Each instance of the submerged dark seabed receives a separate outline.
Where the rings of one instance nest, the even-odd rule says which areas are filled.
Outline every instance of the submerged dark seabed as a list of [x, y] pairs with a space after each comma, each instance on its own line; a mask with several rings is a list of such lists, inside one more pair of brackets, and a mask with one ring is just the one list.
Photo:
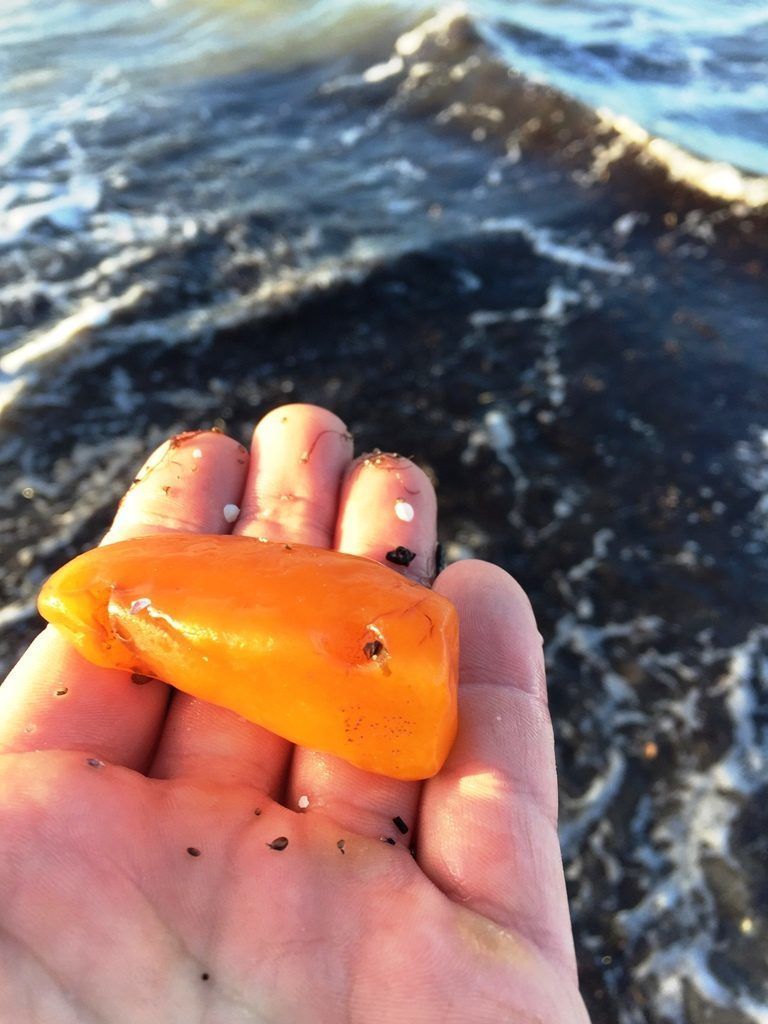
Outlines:
[[[324, 403], [346, 419], [361, 449], [377, 446], [413, 453], [438, 479], [442, 537], [452, 558], [473, 554], [502, 564], [527, 587], [546, 638], [562, 791], [562, 836], [583, 987], [595, 1024], [740, 1024], [768, 1020], [767, 626], [768, 440], [764, 216], [715, 202], [675, 184], [631, 145], [610, 163], [590, 112], [508, 75], [483, 49], [467, 23], [458, 19], [437, 41], [428, 31], [402, 63], [363, 78], [359, 71], [389, 55], [278, 74], [242, 75], [193, 92], [164, 93], [71, 128], [100, 196], [77, 225], [43, 218], [0, 257], [2, 289], [2, 369], [18, 394], [4, 414], [0, 498], [4, 664], [9, 665], [37, 630], [33, 598], [45, 575], [97, 539], [144, 454], [172, 431], [216, 424], [244, 441], [262, 413], [286, 400]], [[43, 358], [19, 345], [42, 335], [83, 305], [92, 327]], [[27, 157], [67, 176], [68, 143], [59, 137]]]

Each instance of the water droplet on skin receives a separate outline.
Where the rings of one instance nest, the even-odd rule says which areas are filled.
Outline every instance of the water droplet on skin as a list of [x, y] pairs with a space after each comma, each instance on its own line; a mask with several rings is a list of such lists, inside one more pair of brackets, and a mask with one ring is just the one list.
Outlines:
[[414, 518], [415, 513], [412, 505], [400, 497], [395, 502], [394, 508], [397, 518], [405, 522], [411, 522]]
[[201, 459], [203, 454], [201, 449], [197, 448], [195, 448], [192, 453], [192, 457], [195, 459]]

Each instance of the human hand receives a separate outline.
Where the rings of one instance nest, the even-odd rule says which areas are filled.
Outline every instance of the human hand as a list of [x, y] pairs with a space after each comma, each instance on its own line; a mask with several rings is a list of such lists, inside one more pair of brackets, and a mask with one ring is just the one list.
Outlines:
[[[457, 605], [461, 624], [460, 732], [443, 771], [423, 784], [369, 775], [335, 757], [297, 747], [226, 710], [176, 692], [157, 680], [136, 684], [129, 674], [89, 665], [50, 627], [33, 643], [0, 690], [0, 1021], [18, 1024], [230, 1024], [376, 1024], [406, 1019], [414, 1024], [589, 1024], [578, 988], [556, 824], [556, 778], [540, 638], [526, 597], [505, 571], [483, 562], [452, 564], [434, 585]], [[352, 441], [340, 420], [322, 408], [293, 404], [273, 411], [257, 425], [251, 453], [218, 432], [181, 435], [155, 453], [121, 504], [106, 542], [164, 531], [235, 532], [331, 547], [385, 561], [385, 553], [401, 544], [417, 555], [404, 572], [423, 581], [433, 574], [437, 506], [430, 481], [410, 460], [385, 455], [352, 462]], [[415, 512], [410, 522], [395, 517], [395, 500], [404, 496]], [[233, 528], [222, 511], [229, 503], [242, 508]]]

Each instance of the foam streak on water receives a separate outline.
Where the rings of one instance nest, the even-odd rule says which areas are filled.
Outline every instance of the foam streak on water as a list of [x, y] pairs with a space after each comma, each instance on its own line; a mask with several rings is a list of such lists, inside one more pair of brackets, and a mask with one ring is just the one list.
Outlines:
[[613, 114], [627, 116], [653, 134], [710, 160], [720, 161], [768, 175], [767, 119], [768, 21], [764, 4], [759, 1], [725, 5], [717, 0], [671, 2], [641, 0], [610, 6], [583, 0], [573, 0], [566, 5], [524, 0], [512, 7], [501, 0], [490, 0], [481, 7], [487, 18], [487, 34], [503, 47], [511, 62], [525, 73], [548, 82], [595, 107], [610, 107]]
[[764, 654], [768, 630], [761, 627], [729, 652], [704, 650], [701, 655], [706, 661], [727, 656], [727, 668], [717, 687], [725, 695], [723, 704], [730, 717], [734, 740], [725, 755], [705, 772], [690, 770], [682, 775], [679, 793], [681, 812], [656, 826], [653, 836], [654, 845], [668, 851], [663, 886], [655, 889], [631, 911], [621, 912], [620, 919], [628, 937], [636, 942], [650, 923], [666, 915], [691, 915], [691, 941], [657, 948], [638, 966], [638, 978], [650, 975], [665, 979], [661, 989], [661, 1009], [671, 1015], [679, 1015], [686, 981], [716, 1005], [726, 1008], [735, 1006], [756, 1024], [768, 1022], [768, 1006], [747, 994], [729, 992], [713, 974], [709, 963], [718, 950], [715, 907], [708, 897], [706, 862], [718, 856], [731, 861], [730, 828], [743, 799], [764, 787], [768, 762], [768, 737], [759, 735], [755, 723], [760, 708], [754, 685], [766, 686]]

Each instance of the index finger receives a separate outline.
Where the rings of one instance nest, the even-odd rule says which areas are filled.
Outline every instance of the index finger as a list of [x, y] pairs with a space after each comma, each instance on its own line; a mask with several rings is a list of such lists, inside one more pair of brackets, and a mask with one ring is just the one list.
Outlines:
[[[98, 667], [86, 661], [53, 626], [39, 635], [0, 688], [0, 753], [52, 749], [85, 750], [106, 760], [139, 770], [146, 769], [165, 715], [169, 688], [163, 683], [116, 669]], [[247, 463], [244, 449], [227, 436], [210, 430], [179, 435], [164, 444], [147, 461], [121, 503], [112, 526], [103, 543], [173, 531], [217, 533], [228, 529], [223, 507], [240, 499]]]

